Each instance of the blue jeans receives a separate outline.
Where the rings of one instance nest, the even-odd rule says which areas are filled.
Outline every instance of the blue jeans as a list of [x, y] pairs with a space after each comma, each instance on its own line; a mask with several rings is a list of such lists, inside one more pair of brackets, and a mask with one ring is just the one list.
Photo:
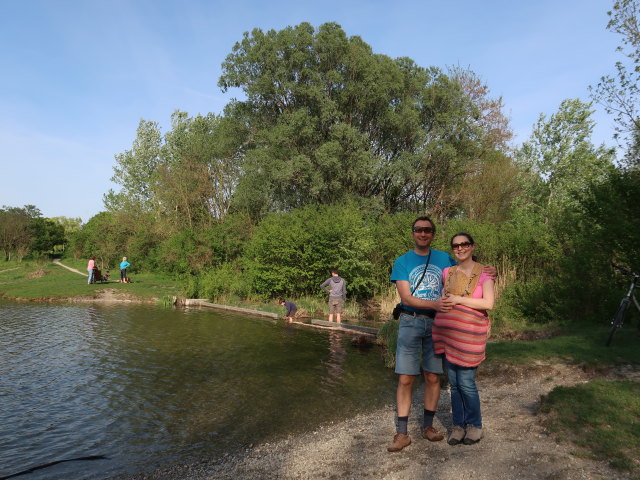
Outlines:
[[480, 399], [475, 380], [476, 379], [477, 367], [464, 367], [453, 364], [447, 361], [446, 362], [450, 386], [452, 415], [453, 425], [465, 428], [468, 426], [473, 426], [477, 428], [482, 428], [482, 421], [480, 405]]
[[88, 269], [88, 284], [94, 283], [95, 280], [94, 275], [94, 270], [92, 269]]
[[399, 323], [398, 339], [396, 353], [396, 362], [395, 373], [407, 375], [419, 375], [421, 372], [421, 368], [426, 372], [441, 374], [443, 373], [443, 355], [438, 355], [434, 353], [434, 348], [432, 338], [432, 327], [434, 319], [427, 316], [415, 316], [402, 312], [399, 318]]

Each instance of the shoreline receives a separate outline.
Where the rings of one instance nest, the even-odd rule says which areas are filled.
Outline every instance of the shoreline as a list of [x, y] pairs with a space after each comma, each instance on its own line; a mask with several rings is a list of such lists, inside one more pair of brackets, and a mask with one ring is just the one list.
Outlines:
[[[322, 425], [315, 429], [283, 438], [273, 442], [256, 445], [212, 459], [203, 459], [198, 462], [167, 465], [153, 472], [112, 477], [124, 480], [161, 480], [302, 479], [330, 478], [341, 479], [380, 478], [385, 479], [497, 479], [513, 480], [550, 478], [566, 480], [632, 478], [629, 474], [611, 468], [606, 462], [591, 460], [580, 454], [578, 446], [554, 437], [542, 424], [545, 415], [538, 413], [540, 397], [559, 385], [572, 385], [590, 380], [592, 376], [577, 366], [540, 363], [526, 367], [490, 365], [478, 380], [482, 400], [485, 437], [478, 444], [450, 446], [444, 441], [431, 443], [420, 437], [422, 383], [414, 392], [409, 428], [412, 443], [401, 452], [390, 453], [385, 450], [394, 435], [394, 405], [387, 405], [342, 421]], [[449, 392], [443, 388], [434, 425], [439, 430], [451, 429]]]

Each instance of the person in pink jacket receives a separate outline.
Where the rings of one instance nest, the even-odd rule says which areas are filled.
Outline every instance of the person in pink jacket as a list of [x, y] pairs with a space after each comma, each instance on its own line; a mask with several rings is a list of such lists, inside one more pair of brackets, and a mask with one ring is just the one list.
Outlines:
[[95, 260], [95, 256], [91, 255], [89, 260], [88, 263], [87, 267], [88, 275], [88, 284], [92, 284], [95, 283], [95, 267], [96, 269]]

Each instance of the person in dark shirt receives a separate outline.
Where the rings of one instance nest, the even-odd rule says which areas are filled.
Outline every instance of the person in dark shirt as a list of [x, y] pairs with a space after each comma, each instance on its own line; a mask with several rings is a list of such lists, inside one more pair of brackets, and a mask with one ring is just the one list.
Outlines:
[[286, 311], [285, 312], [284, 319], [285, 317], [290, 324], [293, 320], [295, 316], [297, 309], [296, 305], [294, 303], [286, 301], [282, 298], [280, 298], [278, 302], [280, 306], [284, 306]]

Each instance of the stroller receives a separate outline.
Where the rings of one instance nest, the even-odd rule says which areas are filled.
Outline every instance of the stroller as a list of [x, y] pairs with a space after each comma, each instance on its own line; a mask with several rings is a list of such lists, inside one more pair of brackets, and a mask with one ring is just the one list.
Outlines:
[[108, 278], [109, 280], [110, 274], [107, 272], [103, 274], [102, 274], [101, 270], [94, 268], [94, 283], [100, 282], [103, 283], [108, 283]]

